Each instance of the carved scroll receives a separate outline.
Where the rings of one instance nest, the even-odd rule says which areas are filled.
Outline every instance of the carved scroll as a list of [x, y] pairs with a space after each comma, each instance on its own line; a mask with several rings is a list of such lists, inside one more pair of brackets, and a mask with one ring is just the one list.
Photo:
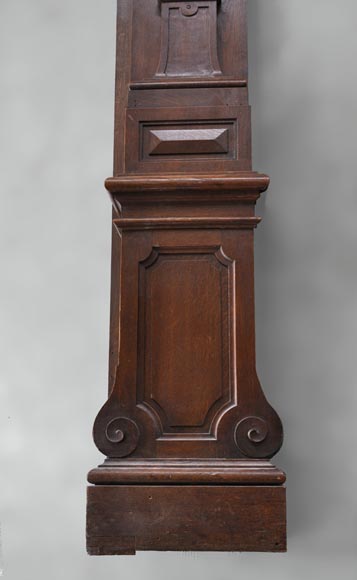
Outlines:
[[113, 231], [110, 342], [110, 394], [95, 420], [93, 435], [97, 447], [106, 457], [104, 463], [90, 472], [87, 514], [87, 549], [93, 555], [133, 554], [139, 550], [285, 551], [286, 537], [284, 473], [268, 461], [280, 448], [283, 438], [282, 421], [266, 399], [256, 373], [254, 303], [254, 229], [261, 220], [255, 214], [255, 204], [269, 183], [269, 177], [252, 172], [251, 121], [247, 81], [247, 43], [246, 24], [247, 0], [118, 0], [118, 30], [114, 175], [105, 182], [113, 204]]

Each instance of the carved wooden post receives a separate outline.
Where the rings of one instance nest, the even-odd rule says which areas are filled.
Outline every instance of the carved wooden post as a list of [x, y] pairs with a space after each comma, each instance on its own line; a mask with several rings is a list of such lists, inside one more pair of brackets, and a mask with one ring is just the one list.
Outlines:
[[109, 399], [99, 413], [94, 426], [94, 441], [107, 460], [89, 473], [87, 535], [89, 554], [133, 554], [138, 550], [174, 550], [285, 551], [286, 541], [284, 473], [268, 461], [282, 446], [282, 422], [264, 397], [255, 369], [254, 280], [253, 232], [260, 220], [255, 215], [255, 203], [269, 183], [269, 177], [252, 172], [250, 109], [247, 100], [246, 0], [200, 0], [192, 3], [179, 0], [119, 0], [114, 177], [105, 182], [113, 203], [112, 289]]

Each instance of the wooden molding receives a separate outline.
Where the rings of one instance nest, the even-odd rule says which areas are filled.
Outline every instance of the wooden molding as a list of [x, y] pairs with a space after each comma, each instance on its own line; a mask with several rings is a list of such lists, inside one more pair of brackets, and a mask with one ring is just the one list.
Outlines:
[[211, 459], [209, 460], [183, 460], [179, 461], [169, 460], [150, 460], [133, 462], [129, 460], [108, 460], [100, 467], [92, 470], [88, 476], [88, 481], [93, 484], [98, 485], [138, 484], [142, 483], [149, 484], [224, 484], [247, 485], [284, 485], [286, 478], [284, 472], [277, 468], [268, 461], [256, 460], [244, 460], [236, 461]]
[[139, 550], [286, 551], [286, 519], [285, 474], [269, 462], [283, 443], [283, 428], [279, 416], [266, 399], [256, 372], [254, 302], [254, 231], [261, 219], [255, 214], [256, 202], [269, 185], [269, 177], [252, 171], [250, 106], [248, 102], [246, 0], [195, 0], [118, 0], [117, 61], [113, 176], [104, 182], [113, 206], [112, 230], [113, 234], [109, 375], [109, 395], [96, 417], [93, 430], [95, 445], [107, 457], [102, 465], [90, 471], [87, 506], [87, 550], [90, 555], [113, 555], [134, 554]]
[[251, 217], [251, 218], [224, 218], [178, 218], [144, 219], [114, 219], [113, 223], [120, 231], [129, 230], [135, 231], [144, 230], [165, 230], [169, 229], [171, 230], [182, 229], [186, 230], [195, 229], [249, 229], [256, 228], [262, 218]]
[[126, 192], [130, 193], [139, 192], [167, 192], [176, 191], [180, 192], [197, 191], [212, 191], [220, 193], [225, 192], [247, 192], [256, 191], [260, 193], [264, 192], [268, 188], [270, 181], [269, 176], [251, 172], [246, 173], [241, 172], [237, 173], [228, 173], [223, 175], [215, 174], [209, 176], [206, 174], [194, 174], [142, 175], [137, 174], [133, 175], [119, 176], [107, 179], [105, 185], [108, 191], [113, 194]]
[[178, 89], [187, 88], [185, 89], [205, 88], [238, 88], [247, 87], [247, 80], [230, 79], [226, 78], [220, 78], [219, 80], [213, 79], [209, 79], [191, 78], [190, 80], [184, 79], [170, 79], [166, 78], [156, 82], [150, 81], [145, 81], [133, 83], [130, 84], [130, 90], [137, 90]]

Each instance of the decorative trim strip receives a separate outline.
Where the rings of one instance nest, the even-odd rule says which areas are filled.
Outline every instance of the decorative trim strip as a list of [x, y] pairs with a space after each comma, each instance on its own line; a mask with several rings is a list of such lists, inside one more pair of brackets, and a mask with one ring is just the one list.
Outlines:
[[131, 84], [129, 88], [132, 90], [169, 89], [179, 89], [202, 88], [243, 88], [248, 86], [247, 80], [229, 79], [222, 79], [202, 80], [198, 79], [182, 80], [174, 80], [170, 81], [165, 79], [164, 81], [159, 81], [155, 82], [149, 81], [136, 82]]
[[251, 191], [263, 192], [268, 188], [270, 180], [268, 176], [252, 172], [248, 173], [240, 172], [236, 172], [231, 174], [227, 173], [223, 175], [219, 174], [209, 177], [205, 174], [169, 174], [162, 176], [152, 175], [143, 175], [121, 176], [108, 178], [105, 183], [106, 189], [113, 194], [117, 193], [144, 192], [198, 191], [223, 193], [228, 191], [232, 192]]
[[249, 218], [235, 217], [233, 218], [159, 218], [137, 219], [123, 218], [113, 220], [114, 225], [120, 230], [130, 230], [132, 231], [160, 229], [160, 230], [171, 229], [255, 229], [260, 222], [262, 218], [254, 217]]
[[91, 471], [88, 476], [89, 483], [100, 485], [115, 485], [125, 483], [133, 484], [138, 483], [161, 484], [214, 484], [218, 483], [248, 485], [282, 485], [286, 480], [285, 473], [267, 461], [261, 460], [257, 461], [251, 460], [225, 460], [213, 458], [207, 461], [199, 459], [194, 461], [186, 460], [175, 461], [162, 459], [158, 460], [144, 460], [136, 459], [135, 463], [124, 459], [117, 461], [111, 459], [106, 461], [99, 467]]
[[[173, 2], [178, 3], [182, 2], [181, 3], [185, 2], [186, 4], [188, 3], [187, 0], [159, 0], [159, 2], [160, 4], [165, 3], [171, 3]], [[218, 5], [219, 3], [220, 5], [221, 0], [216, 0]]]

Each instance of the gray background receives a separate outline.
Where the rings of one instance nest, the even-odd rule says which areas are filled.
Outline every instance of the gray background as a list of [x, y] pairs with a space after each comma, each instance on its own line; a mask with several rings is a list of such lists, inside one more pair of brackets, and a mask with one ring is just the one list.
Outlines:
[[1, 111], [0, 152], [1, 205], [0, 210], [1, 287], [0, 506], [4, 576], [12, 580], [107, 580], [115, 578], [232, 580], [238, 578], [288, 580], [307, 578], [357, 580], [356, 436], [357, 249], [356, 140], [357, 94], [356, 60], [357, 52], [357, 3], [353, 0], [249, 0], [251, 95], [253, 111], [255, 169], [271, 174], [272, 186], [258, 208], [264, 220], [256, 236], [257, 336], [258, 369], [265, 392], [284, 420], [286, 442], [275, 462], [288, 471], [289, 547], [288, 555], [238, 554], [140, 554], [134, 558], [89, 558], [85, 553], [84, 532], [86, 471], [102, 460], [90, 438], [93, 419], [105, 399], [109, 310], [110, 232], [110, 204], [103, 187], [103, 179], [111, 174], [113, 115], [115, 16], [115, 0], [0, 0]]

